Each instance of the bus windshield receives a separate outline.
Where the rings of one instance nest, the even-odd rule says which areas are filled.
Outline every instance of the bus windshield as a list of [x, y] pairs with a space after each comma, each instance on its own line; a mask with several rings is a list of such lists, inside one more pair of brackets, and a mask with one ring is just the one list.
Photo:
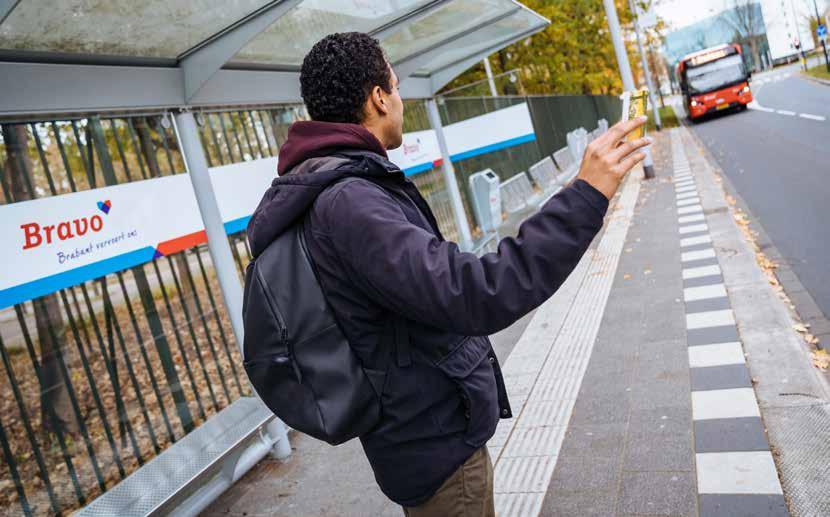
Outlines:
[[707, 63], [697, 67], [687, 69], [687, 82], [691, 92], [700, 94], [715, 90], [746, 79], [746, 72], [741, 55], [735, 54], [730, 56]]

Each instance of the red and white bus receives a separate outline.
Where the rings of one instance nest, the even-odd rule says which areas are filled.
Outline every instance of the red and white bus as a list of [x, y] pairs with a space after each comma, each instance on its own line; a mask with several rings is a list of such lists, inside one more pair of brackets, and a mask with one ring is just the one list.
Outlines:
[[681, 59], [677, 67], [677, 74], [686, 109], [690, 118], [694, 120], [711, 113], [729, 109], [744, 110], [753, 99], [751, 90], [748, 82], [751, 75], [744, 64], [741, 46], [736, 44], [727, 44], [705, 49], [688, 55]]

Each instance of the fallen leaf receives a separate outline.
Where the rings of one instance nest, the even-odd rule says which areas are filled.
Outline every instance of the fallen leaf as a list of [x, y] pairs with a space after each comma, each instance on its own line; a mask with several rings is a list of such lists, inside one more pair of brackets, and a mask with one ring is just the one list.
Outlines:
[[814, 365], [818, 368], [823, 370], [827, 370], [830, 365], [830, 355], [826, 350], [823, 349], [812, 352], [812, 360]]
[[804, 324], [800, 323], [797, 323], [792, 325], [793, 329], [800, 333], [806, 333], [808, 330], [808, 326]]
[[630, 279], [631, 277], [631, 275], [629, 274], [624, 274], [623, 279], [626, 280]]

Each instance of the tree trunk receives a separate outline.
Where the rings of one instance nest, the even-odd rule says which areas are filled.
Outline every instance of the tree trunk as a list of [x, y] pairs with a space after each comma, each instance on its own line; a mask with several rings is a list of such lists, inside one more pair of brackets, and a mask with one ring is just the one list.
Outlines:
[[[58, 352], [66, 348], [64, 320], [57, 294], [50, 294], [40, 298], [40, 302], [32, 303], [40, 352], [40, 390], [42, 421], [45, 429], [55, 432], [76, 432], [79, 427], [69, 397], [68, 387], [62, 378]], [[2, 130], [7, 156], [5, 175], [8, 179], [9, 189], [13, 202], [35, 199], [31, 158], [28, 152], [28, 137], [26, 126], [22, 125], [3, 125]]]

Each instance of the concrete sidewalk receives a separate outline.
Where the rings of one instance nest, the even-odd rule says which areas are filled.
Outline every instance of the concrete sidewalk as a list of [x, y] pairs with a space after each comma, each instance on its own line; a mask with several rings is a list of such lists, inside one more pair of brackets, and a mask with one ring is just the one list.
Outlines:
[[[812, 368], [807, 347], [793, 329], [791, 315], [756, 264], [754, 252], [736, 226], [716, 173], [685, 128], [659, 133], [654, 151], [658, 179], [646, 182], [634, 174], [616, 198], [604, 230], [561, 290], [540, 308], [494, 338], [516, 417], [502, 422], [489, 445], [495, 464], [496, 503], [498, 515], [753, 515], [830, 515], [830, 497], [826, 489], [830, 463], [826, 434], [830, 426], [827, 380]], [[382, 497], [357, 441], [333, 448], [297, 434], [292, 441], [295, 451], [289, 461], [264, 460], [212, 506], [206, 515], [401, 515], [400, 509]]]

